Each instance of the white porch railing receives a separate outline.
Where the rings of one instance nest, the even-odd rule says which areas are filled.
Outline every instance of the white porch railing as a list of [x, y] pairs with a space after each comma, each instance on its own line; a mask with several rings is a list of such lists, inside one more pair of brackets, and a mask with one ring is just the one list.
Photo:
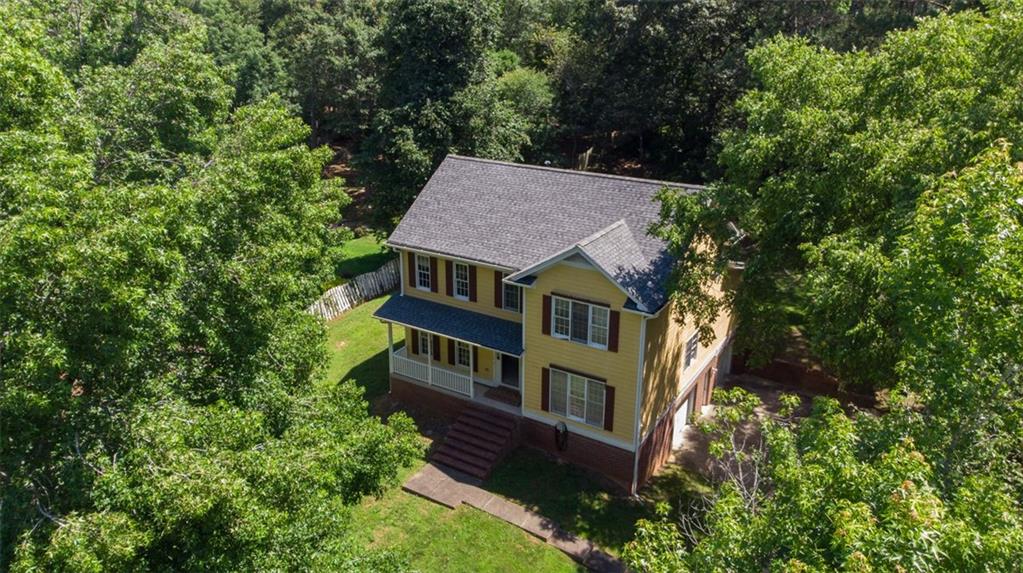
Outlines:
[[468, 396], [473, 397], [472, 382], [470, 376], [432, 365], [428, 362], [411, 359], [407, 356], [406, 349], [403, 347], [391, 352], [391, 372], [422, 382]]

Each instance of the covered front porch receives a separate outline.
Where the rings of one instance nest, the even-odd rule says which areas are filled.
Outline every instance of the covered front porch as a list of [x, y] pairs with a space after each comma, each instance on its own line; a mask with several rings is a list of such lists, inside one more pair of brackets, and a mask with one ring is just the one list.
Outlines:
[[[391, 299], [375, 313], [375, 317], [385, 322], [388, 330], [388, 361], [390, 373], [412, 382], [517, 415], [521, 413], [522, 368], [519, 361], [522, 353], [521, 324], [413, 297], [397, 295]], [[395, 326], [405, 330], [404, 343], [395, 348]]]

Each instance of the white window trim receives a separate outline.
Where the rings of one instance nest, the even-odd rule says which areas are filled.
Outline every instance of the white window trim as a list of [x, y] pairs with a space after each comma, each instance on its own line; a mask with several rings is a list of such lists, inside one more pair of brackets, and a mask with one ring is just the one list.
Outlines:
[[[502, 309], [519, 314], [522, 314], [522, 287], [504, 282], [502, 285]], [[509, 287], [513, 288], [516, 294], [515, 303], [515, 308], [509, 308], [508, 303], [508, 289]]]
[[[455, 362], [457, 366], [471, 367], [471, 347], [467, 343], [460, 341], [455, 341]], [[461, 358], [461, 354], [464, 347], [466, 357], [466, 361], [462, 364]]]
[[[415, 254], [416, 288], [419, 290], [428, 291], [432, 291], [432, 284], [435, 279], [432, 275], [431, 269], [430, 258], [429, 256], [419, 254]], [[426, 268], [425, 273], [428, 278], [429, 284], [425, 285], [425, 286], [421, 284], [421, 275], [420, 264], [421, 260], [425, 262], [425, 266]]]
[[[458, 262], [454, 262], [453, 266], [452, 277], [453, 282], [452, 289], [452, 294], [454, 298], [464, 301], [469, 301], [470, 297], [470, 285], [469, 264]], [[459, 269], [460, 267], [464, 268], [465, 274], [464, 287], [465, 285], [465, 295], [459, 295]]]
[[[593, 326], [593, 308], [604, 308], [607, 312], [607, 339], [610, 340], [610, 310], [609, 308], [554, 295], [551, 295], [552, 300], [551, 305], [551, 320], [550, 329], [552, 337], [601, 350], [607, 350], [608, 345], [593, 342], [592, 332]], [[572, 329], [573, 305], [587, 305], [587, 342], [580, 342], [572, 339], [571, 334]], [[555, 307], [558, 300], [569, 303], [569, 333], [566, 335], [557, 333], [555, 328], [556, 322], [556, 316]]]
[[427, 356], [431, 361], [433, 357], [432, 348], [432, 336], [428, 332], [420, 330], [418, 331], [419, 341], [419, 348], [420, 354]]
[[[563, 417], [569, 420], [602, 430], [604, 429], [607, 394], [605, 382], [555, 368], [549, 368], [551, 378], [555, 372], [566, 375], [565, 402], [565, 412], [561, 413], [550, 410], [552, 414]], [[605, 389], [600, 409], [600, 419], [598, 424], [591, 423], [584, 418], [590, 401], [589, 392], [590, 382], [602, 385]], [[583, 380], [584, 397], [583, 408], [583, 417], [579, 417], [575, 416], [570, 413], [571, 381], [573, 377]], [[554, 385], [552, 379], [549, 383], [549, 389], [548, 404], [554, 404], [553, 393]]]

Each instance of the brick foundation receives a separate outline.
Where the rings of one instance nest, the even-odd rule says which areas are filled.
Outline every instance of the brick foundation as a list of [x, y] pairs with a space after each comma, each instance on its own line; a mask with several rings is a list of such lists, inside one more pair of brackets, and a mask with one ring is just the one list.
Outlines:
[[451, 395], [442, 391], [422, 386], [398, 376], [392, 375], [390, 379], [390, 393], [392, 398], [409, 405], [420, 406], [448, 418], [454, 419], [470, 404], [468, 400]]
[[633, 466], [633, 456], [632, 452], [595, 440], [574, 432], [570, 429], [564, 450], [559, 450], [556, 443], [554, 426], [546, 423], [526, 418], [522, 418], [520, 426], [523, 444], [542, 450], [558, 458], [593, 471], [605, 477], [615, 485], [628, 492], [631, 486]]

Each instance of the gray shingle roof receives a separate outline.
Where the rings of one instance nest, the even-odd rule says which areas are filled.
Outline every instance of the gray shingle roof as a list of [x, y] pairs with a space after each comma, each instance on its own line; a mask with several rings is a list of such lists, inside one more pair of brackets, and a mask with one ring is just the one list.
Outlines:
[[391, 322], [395, 322], [445, 336], [469, 342], [505, 353], [518, 356], [522, 354], [522, 326], [518, 323], [410, 296], [395, 295], [391, 297], [374, 313], [374, 317]]
[[664, 283], [672, 264], [663, 241], [647, 234], [648, 227], [660, 217], [655, 194], [666, 185], [697, 190], [699, 186], [526, 165], [449, 155], [439, 166], [387, 242], [393, 246], [425, 250], [519, 271], [540, 263], [575, 246], [619, 283], [639, 304], [653, 311], [664, 303]]

